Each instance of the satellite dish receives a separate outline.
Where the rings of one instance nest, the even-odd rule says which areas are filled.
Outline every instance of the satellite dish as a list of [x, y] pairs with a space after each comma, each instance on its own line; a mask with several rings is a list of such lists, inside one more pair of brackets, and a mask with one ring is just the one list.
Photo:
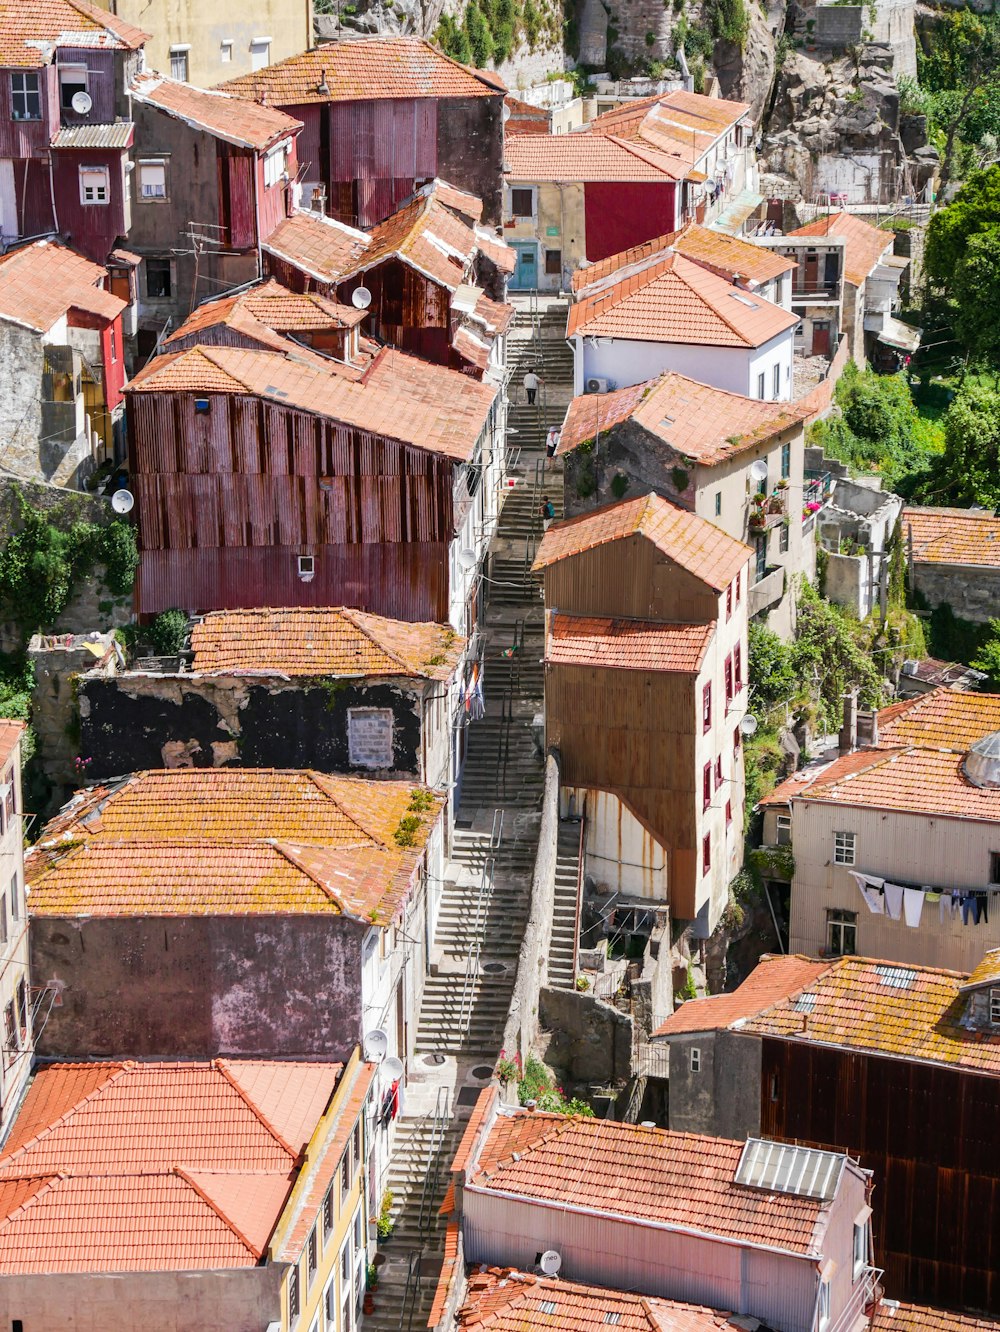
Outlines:
[[553, 1277], [557, 1276], [561, 1268], [562, 1260], [561, 1255], [558, 1251], [552, 1250], [548, 1250], [542, 1253], [539, 1265], [542, 1271], [546, 1276]]
[[382, 1071], [388, 1081], [395, 1081], [402, 1077], [404, 1070], [403, 1062], [393, 1055], [383, 1060], [382, 1065]]
[[358, 309], [366, 309], [372, 304], [372, 294], [366, 287], [362, 286], [354, 290], [352, 294], [351, 300], [354, 307]]
[[115, 491], [111, 498], [111, 504], [114, 511], [120, 514], [127, 514], [134, 508], [134, 497], [130, 491], [126, 489], [120, 489]]
[[71, 105], [74, 112], [80, 115], [86, 115], [91, 111], [93, 103], [89, 94], [85, 91], [81, 90], [74, 94], [71, 100]]
[[476, 567], [478, 560], [476, 552], [471, 549], [464, 549], [459, 552], [458, 558], [458, 562], [461, 568], [465, 570], [470, 570]]
[[380, 1062], [384, 1059], [388, 1046], [388, 1035], [383, 1029], [374, 1029], [365, 1035], [363, 1043], [365, 1059], [371, 1062]]
[[749, 736], [754, 735], [758, 728], [758, 719], [752, 714], [748, 713], [742, 719], [740, 723], [740, 729], [742, 734]]
[[511, 117], [511, 110], [508, 104], [504, 103], [502, 110], [502, 119], [505, 124]]
[[762, 459], [758, 459], [753, 462], [749, 468], [749, 472], [752, 479], [759, 482], [764, 480], [767, 476], [767, 463]]

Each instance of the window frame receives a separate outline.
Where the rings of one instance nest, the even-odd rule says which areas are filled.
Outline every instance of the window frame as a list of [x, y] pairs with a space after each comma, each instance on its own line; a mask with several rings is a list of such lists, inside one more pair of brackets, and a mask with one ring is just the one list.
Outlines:
[[544, 267], [543, 271], [546, 276], [556, 276], [561, 278], [562, 274], [562, 249], [555, 250], [544, 248]]
[[[791, 814], [776, 814], [776, 829], [775, 836], [776, 840], [775, 844], [779, 846], [792, 845], [792, 821]], [[788, 835], [783, 837], [783, 833]]]
[[[111, 177], [110, 168], [102, 164], [81, 164], [78, 168], [78, 172], [80, 203], [85, 207], [105, 207], [110, 205], [110, 193]], [[104, 197], [87, 198], [86, 193], [88, 189], [100, 191], [103, 187]], [[88, 185], [86, 181], [88, 177], [99, 178], [103, 179], [103, 186], [96, 184]]]
[[765, 399], [766, 379], [764, 371], [760, 371], [757, 376], [757, 399], [764, 402]]
[[842, 908], [828, 908], [825, 915], [826, 937], [826, 956], [842, 957], [847, 956], [857, 956], [857, 930], [858, 914]]
[[731, 705], [734, 699], [733, 684], [733, 663], [732, 654], [728, 654], [724, 661], [724, 678], [725, 698], [727, 710]]
[[715, 516], [721, 516], [722, 506], [722, 494], [721, 490], [716, 491], [714, 501], [714, 508]]
[[788, 553], [790, 542], [790, 525], [787, 523], [782, 523], [779, 528], [778, 554]]
[[737, 698], [742, 691], [744, 686], [742, 670], [742, 643], [737, 643], [734, 648], [733, 657], [734, 683], [734, 696]]
[[784, 443], [781, 447], [781, 453], [780, 474], [782, 479], [789, 479], [791, 474], [791, 441]]
[[704, 765], [702, 775], [702, 798], [703, 802], [702, 809], [703, 813], [707, 812], [711, 805], [712, 783], [712, 764], [709, 762]]
[[733, 583], [731, 582], [727, 585], [726, 598], [726, 615], [727, 621], [731, 618], [733, 605]]
[[[172, 45], [169, 50], [170, 78], [176, 81], [186, 83], [190, 82], [190, 44], [183, 45]], [[183, 74], [179, 73], [175, 68], [175, 64], [183, 66]]]
[[[510, 199], [510, 212], [512, 218], [525, 220], [534, 219], [536, 215], [536, 192], [534, 186], [511, 186], [509, 195]], [[519, 210], [516, 202], [517, 196], [527, 195], [529, 199], [530, 211], [526, 212]]]
[[[272, 38], [268, 37], [256, 37], [251, 39], [248, 48], [252, 72], [267, 68], [271, 65]], [[261, 63], [254, 59], [258, 51], [263, 51], [265, 58]]]
[[691, 1047], [689, 1050], [689, 1071], [692, 1073], [699, 1073], [701, 1070], [701, 1052], [700, 1047]]
[[781, 390], [781, 368], [780, 361], [773, 366], [773, 373], [772, 388], [774, 397], [777, 398]]
[[989, 883], [1000, 883], [1000, 852], [994, 851], [990, 851], [989, 856], [990, 876]]
[[989, 1017], [992, 1024], [1000, 1025], [1000, 987], [995, 986], [990, 988], [989, 993]]
[[[169, 201], [168, 169], [169, 163], [164, 156], [154, 158], [142, 158], [136, 161], [136, 198], [138, 202], [147, 203], [163, 203]], [[143, 182], [143, 173], [150, 169], [157, 169], [162, 172], [162, 193], [148, 192]]]
[[300, 1264], [298, 1260], [290, 1266], [287, 1281], [287, 1289], [289, 1322], [290, 1326], [298, 1319], [301, 1310]]
[[[38, 73], [32, 70], [15, 70], [10, 72], [11, 117], [15, 123], [38, 122], [43, 119], [41, 90]], [[37, 109], [37, 114], [28, 114], [18, 115], [15, 109], [18, 98], [22, 99], [26, 113], [33, 99]], [[15, 80], [23, 81], [21, 87], [15, 88]], [[29, 86], [29, 80], [33, 82], [33, 87]]]
[[287, 170], [288, 156], [288, 147], [287, 142], [283, 140], [268, 150], [263, 157], [263, 179], [265, 188], [272, 188], [281, 183], [283, 177]]
[[[166, 256], [145, 256], [143, 262], [145, 294], [147, 300], [169, 300], [173, 299], [174, 281], [174, 273], [172, 261]], [[166, 277], [166, 286], [164, 291], [155, 294], [150, 291], [150, 262], [157, 266], [156, 271], [160, 272], [159, 266], [163, 264]]]
[[[57, 66], [57, 75], [59, 106], [62, 113], [69, 112], [77, 113], [73, 111], [72, 98], [78, 92], [82, 91], [89, 94], [89, 70], [86, 64], [75, 62]], [[71, 88], [72, 92], [68, 96], [64, 96], [64, 88]], [[64, 79], [64, 74], [70, 76]]]
[[705, 834], [702, 843], [702, 871], [703, 875], [709, 873], [711, 869], [711, 838], [710, 834]]
[[831, 1283], [827, 1280], [821, 1280], [817, 1302], [817, 1324], [818, 1332], [824, 1332], [831, 1322]]
[[854, 1222], [853, 1233], [853, 1280], [855, 1284], [868, 1266], [868, 1229], [867, 1222]]
[[725, 820], [727, 829], [732, 823], [732, 800], [727, 800], [725, 804]]
[[712, 686], [710, 681], [703, 686], [702, 709], [702, 724], [703, 734], [707, 734], [711, 730], [712, 722]]
[[848, 830], [834, 830], [833, 864], [843, 866], [854, 866], [857, 862], [857, 836], [855, 832]]
[[714, 764], [713, 780], [714, 784], [714, 789], [718, 790], [721, 786], [723, 782], [722, 763], [722, 757], [720, 753], [716, 758]]

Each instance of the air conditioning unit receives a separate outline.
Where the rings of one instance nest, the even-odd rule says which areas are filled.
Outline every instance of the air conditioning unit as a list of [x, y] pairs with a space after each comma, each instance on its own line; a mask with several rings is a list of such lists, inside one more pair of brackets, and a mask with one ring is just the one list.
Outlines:
[[586, 391], [588, 394], [601, 393], [606, 393], [609, 389], [609, 379], [601, 377], [592, 377], [587, 379], [586, 384]]

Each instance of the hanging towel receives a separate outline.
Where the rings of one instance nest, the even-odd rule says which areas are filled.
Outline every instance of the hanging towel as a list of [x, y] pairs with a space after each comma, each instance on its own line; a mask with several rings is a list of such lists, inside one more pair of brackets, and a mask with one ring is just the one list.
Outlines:
[[904, 888], [903, 893], [903, 907], [905, 922], [908, 927], [919, 927], [924, 901], [924, 894], [923, 889]]
[[939, 910], [940, 923], [943, 925], [950, 922], [951, 918], [951, 898], [949, 894], [942, 894], [940, 899]]
[[872, 914], [884, 914], [884, 900], [880, 892], [872, 886], [866, 876], [854, 871], [849, 871], [850, 875], [855, 880], [869, 910]]
[[902, 908], [904, 891], [903, 887], [886, 881], [884, 885], [886, 912], [892, 920], [900, 920]]
[[927, 904], [938, 904], [942, 899], [942, 894], [925, 885], [924, 891]]

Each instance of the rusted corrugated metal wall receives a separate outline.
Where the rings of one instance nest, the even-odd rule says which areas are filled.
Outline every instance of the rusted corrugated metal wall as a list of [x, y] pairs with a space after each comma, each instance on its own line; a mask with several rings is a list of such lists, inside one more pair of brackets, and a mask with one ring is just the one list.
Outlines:
[[116, 53], [111, 50], [103, 50], [92, 47], [75, 48], [60, 46], [58, 54], [58, 64], [86, 66], [88, 71], [87, 90], [92, 102], [92, 110], [83, 118], [70, 111], [62, 117], [66, 125], [85, 123], [92, 124], [110, 124], [116, 119], [115, 95], [116, 73]]
[[384, 342], [438, 364], [449, 364], [451, 300], [447, 289], [428, 279], [415, 269], [396, 260], [390, 260], [337, 287], [338, 298], [349, 303], [353, 291], [362, 284], [372, 292], [372, 302], [368, 312], [372, 323], [365, 326]]
[[[447, 550], [453, 534], [453, 464], [448, 459], [250, 396], [211, 395], [209, 412], [196, 413], [194, 394], [132, 393], [127, 406], [143, 565], [137, 608], [143, 613], [173, 605], [203, 609], [222, 605], [344, 604], [360, 606], [407, 619], [445, 618], [447, 611]], [[311, 554], [327, 549], [311, 584], [298, 582], [295, 556]], [[173, 552], [176, 558], [146, 558], [156, 552]]]
[[22, 187], [23, 162], [16, 160], [40, 156], [47, 152], [51, 135], [59, 123], [58, 91], [55, 66], [38, 69], [42, 119], [33, 121], [14, 120], [12, 116], [12, 90], [9, 74], [0, 79], [0, 157], [14, 159], [15, 180], [19, 193]]
[[658, 554], [652, 544], [641, 536], [607, 543], [573, 558], [563, 560], [545, 570], [545, 599], [547, 605], [571, 613], [672, 620], [693, 623], [714, 620], [718, 613], [717, 598], [698, 580]]
[[228, 154], [225, 158], [225, 167], [228, 183], [228, 220], [229, 234], [228, 243], [232, 248], [239, 249], [250, 248], [256, 244], [256, 205], [254, 184], [255, 158], [252, 153], [228, 147]]
[[[389, 216], [413, 191], [415, 181], [434, 177], [437, 173], [437, 101], [432, 98], [404, 100], [364, 101], [329, 104], [329, 125], [331, 200], [339, 195], [338, 185], [357, 183], [356, 219], [359, 226], [371, 226]], [[344, 215], [342, 200], [339, 215]]]
[[1000, 1078], [911, 1062], [764, 1038], [761, 1071], [761, 1135], [846, 1150], [874, 1171], [873, 1224], [877, 1264], [885, 1268], [886, 1295], [917, 1303], [1000, 1313]]

